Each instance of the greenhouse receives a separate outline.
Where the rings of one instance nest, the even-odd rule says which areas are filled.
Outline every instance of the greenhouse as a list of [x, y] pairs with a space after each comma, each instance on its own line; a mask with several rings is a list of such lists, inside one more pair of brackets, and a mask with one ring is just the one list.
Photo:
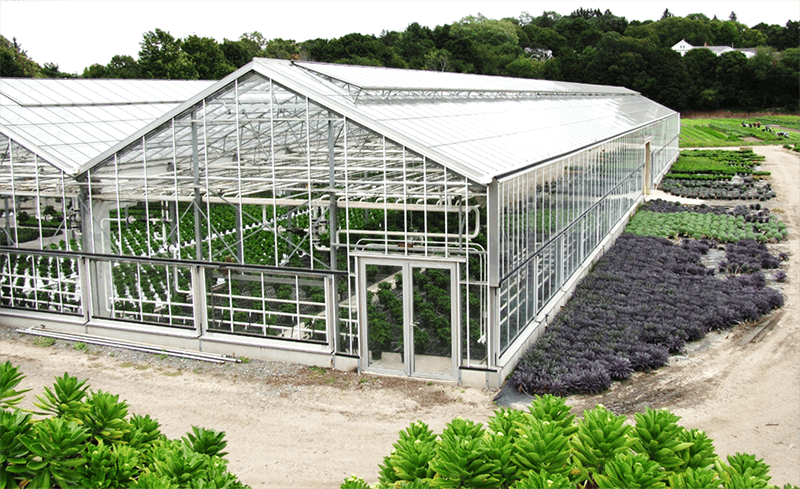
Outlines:
[[262, 59], [257, 59], [218, 82], [60, 80], [50, 87], [37, 80], [0, 80], [1, 185], [0, 312], [7, 323], [253, 358], [284, 360], [371, 373], [447, 380], [497, 388], [525, 348], [537, 338], [582, 275], [621, 232], [629, 216], [678, 156], [679, 114], [626, 88], [537, 80]]

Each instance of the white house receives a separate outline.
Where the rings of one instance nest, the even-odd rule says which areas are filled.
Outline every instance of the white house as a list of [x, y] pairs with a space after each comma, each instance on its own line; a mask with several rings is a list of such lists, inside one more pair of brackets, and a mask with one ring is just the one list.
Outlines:
[[693, 46], [683, 39], [672, 47], [673, 50], [679, 52], [683, 56], [689, 51], [693, 49], [710, 49], [717, 57], [726, 52], [735, 51], [743, 52], [748, 59], [752, 57], [756, 54], [756, 50], [753, 48], [736, 48], [729, 46], [710, 46], [706, 44], [701, 47], [697, 47]]

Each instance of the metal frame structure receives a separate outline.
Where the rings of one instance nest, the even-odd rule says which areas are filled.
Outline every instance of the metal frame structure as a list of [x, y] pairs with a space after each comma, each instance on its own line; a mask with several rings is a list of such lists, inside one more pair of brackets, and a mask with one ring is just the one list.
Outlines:
[[3, 152], [0, 181], [7, 238], [0, 256], [0, 312], [10, 317], [68, 315], [83, 328], [188, 339], [201, 349], [255, 348], [257, 355], [380, 372], [368, 359], [375, 346], [409, 363], [399, 373], [415, 374], [414, 353], [446, 351], [454, 368], [429, 376], [498, 387], [525, 345], [543, 329], [553, 308], [641, 199], [677, 156], [678, 114], [623, 88], [482, 76], [257, 59], [223, 80], [197, 89], [181, 103], [87, 157], [57, 162], [45, 141], [32, 145], [29, 127], [0, 119]]

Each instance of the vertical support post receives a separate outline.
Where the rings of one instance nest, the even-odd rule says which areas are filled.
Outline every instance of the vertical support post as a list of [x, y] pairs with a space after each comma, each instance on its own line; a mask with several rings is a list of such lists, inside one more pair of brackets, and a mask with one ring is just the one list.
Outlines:
[[402, 291], [403, 299], [403, 322], [402, 326], [403, 346], [403, 350], [401, 356], [404, 366], [404, 371], [406, 375], [411, 375], [415, 369], [415, 359], [413, 353], [413, 329], [414, 315], [413, 292], [414, 283], [413, 270], [411, 263], [402, 263], [402, 281], [403, 287]]
[[169, 225], [169, 245], [174, 245], [176, 250], [180, 245], [180, 238], [178, 228], [178, 217], [179, 219], [177, 203], [174, 201], [169, 201], [167, 204], [167, 218]]
[[[167, 213], [166, 217], [168, 225], [168, 235], [167, 244], [170, 250], [173, 245], [175, 250], [179, 250], [180, 242], [179, 225], [178, 221], [179, 217], [179, 212], [177, 200], [167, 202]], [[175, 193], [176, 197], [178, 188], [177, 177], [174, 157], [175, 159], [174, 124], [173, 119], [171, 130], [173, 134], [172, 146], [173, 154], [173, 158], [167, 164], [167, 172], [173, 175], [175, 185]]]
[[191, 134], [192, 156], [193, 182], [193, 196], [195, 243], [195, 260], [203, 260], [201, 224], [201, 214], [200, 210], [202, 203], [202, 198], [200, 192], [199, 155], [198, 144], [197, 123], [195, 119], [196, 112], [191, 113]]
[[[80, 257], [77, 261], [79, 276], [81, 308], [85, 325], [92, 318], [92, 298], [91, 287], [92, 281], [90, 260], [86, 257]], [[79, 193], [75, 201], [77, 209], [81, 232], [81, 250], [91, 250], [87, 247], [90, 213], [88, 210], [88, 203], [89, 199], [86, 185], [82, 182], [79, 189]]]
[[194, 325], [199, 339], [198, 348], [202, 352], [202, 338], [205, 334], [208, 326], [207, 309], [207, 303], [205, 273], [205, 268], [197, 265], [191, 265], [190, 269], [192, 281]]
[[235, 259], [237, 263], [244, 263], [244, 246], [243, 241], [244, 237], [243, 228], [242, 207], [241, 202], [235, 206], [235, 224], [237, 236], [236, 256]]
[[[338, 342], [337, 338], [337, 332], [334, 326], [337, 318], [339, 314], [338, 307], [329, 308], [326, 308], [326, 334], [328, 342], [331, 348], [331, 353], [334, 354], [337, 352], [337, 346]], [[326, 299], [327, 298], [337, 297], [335, 291], [333, 288], [336, 282], [335, 279], [335, 274], [324, 278], [324, 287]]]
[[488, 367], [492, 369], [497, 363], [500, 334], [499, 326], [500, 321], [499, 287], [500, 269], [500, 217], [499, 184], [495, 178], [489, 185], [487, 191], [487, 197], [488, 269], [488, 329], [487, 336], [489, 340], [487, 346]]
[[358, 373], [360, 374], [363, 369], [369, 367], [369, 358], [368, 329], [366, 309], [366, 281], [365, 266], [362, 258], [355, 258], [356, 276], [356, 299], [358, 324], [357, 328], [358, 334], [358, 350], [359, 354], [358, 365]]
[[244, 263], [244, 232], [243, 227], [242, 180], [241, 141], [241, 129], [239, 119], [239, 83], [237, 79], [234, 83], [235, 89], [235, 94], [236, 108], [235, 112], [236, 128], [236, 154], [237, 178], [239, 187], [238, 191], [239, 201], [236, 207], [236, 225], [237, 241], [236, 258], [238, 263]]
[[80, 290], [81, 311], [86, 328], [84, 332], [88, 334], [88, 322], [91, 317], [91, 305], [92, 297], [90, 291], [90, 278], [91, 273], [90, 268], [90, 262], [88, 258], [84, 256], [77, 258], [78, 275]]
[[[5, 227], [5, 234], [9, 239], [6, 241], [7, 245], [10, 245], [11, 239], [11, 226], [9, 204], [9, 200], [7, 196], [4, 199], [4, 205]], [[68, 239], [66, 242], [68, 243]]]
[[[328, 119], [328, 153], [329, 175], [329, 211], [330, 263], [331, 270], [338, 270], [337, 254], [338, 240], [338, 208], [336, 192], [335, 165], [335, 151], [334, 120]], [[334, 352], [339, 351], [339, 316], [340, 318], [339, 304], [341, 300], [338, 291], [338, 275], [331, 275], [331, 294], [328, 296], [334, 298], [331, 305], [334, 310], [331, 318], [333, 327], [328, 330], [333, 330], [332, 339], [332, 344]]]
[[500, 263], [500, 221], [499, 184], [495, 178], [489, 185], [487, 191], [487, 214], [488, 252], [488, 283], [490, 287], [499, 287]]
[[[103, 201], [91, 199], [91, 175], [86, 179], [86, 185], [80, 187], [79, 202], [81, 215], [82, 239], [82, 249], [91, 253], [104, 254], [111, 254], [111, 240], [110, 231], [109, 204]], [[111, 263], [107, 261], [95, 260], [87, 260], [85, 283], [89, 292], [90, 301], [85, 304], [89, 311], [89, 317], [95, 316], [106, 317], [110, 315], [108, 296], [113, 287], [111, 276]], [[84, 298], [88, 297], [84, 293]]]
[[646, 196], [650, 194], [651, 178], [651, 164], [651, 142], [647, 141], [645, 144], [645, 167], [644, 171], [643, 194]]

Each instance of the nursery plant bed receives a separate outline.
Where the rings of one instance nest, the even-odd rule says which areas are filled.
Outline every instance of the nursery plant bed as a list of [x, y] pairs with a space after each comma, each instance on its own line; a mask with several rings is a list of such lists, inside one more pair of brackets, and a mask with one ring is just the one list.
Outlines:
[[[696, 205], [690, 206], [657, 200], [645, 203], [629, 223], [625, 233], [581, 282], [570, 300], [531, 348], [522, 356], [510, 382], [513, 387], [527, 394], [603, 393], [615, 381], [626, 381], [636, 372], [649, 372], [669, 363], [669, 356], [682, 353], [688, 342], [700, 340], [711, 331], [727, 329], [737, 324], [755, 321], [784, 304], [783, 294], [768, 286], [764, 269], [777, 269], [789, 256], [785, 253], [772, 255], [764, 243], [779, 243], [788, 237], [786, 225], [760, 204], [721, 206]], [[673, 166], [686, 175], [733, 176], [740, 179], [740, 174], [750, 174], [765, 158], [747, 148], [736, 151], [704, 150], [685, 152]], [[702, 258], [711, 250], [725, 243], [725, 256], [712, 268], [703, 267]], [[707, 185], [708, 180], [688, 180], [691, 185]]]

